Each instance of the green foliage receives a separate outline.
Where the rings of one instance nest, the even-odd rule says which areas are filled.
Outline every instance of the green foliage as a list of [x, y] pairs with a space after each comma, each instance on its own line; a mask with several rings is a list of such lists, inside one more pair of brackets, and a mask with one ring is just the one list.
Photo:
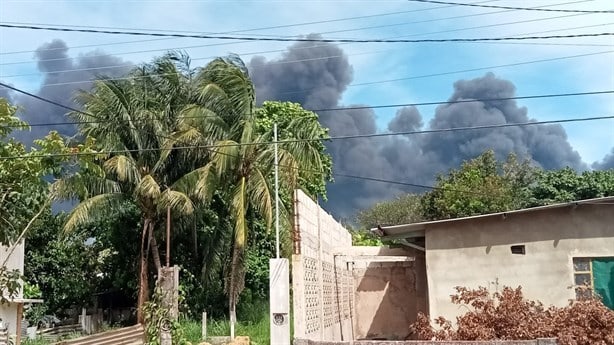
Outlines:
[[422, 206], [420, 202], [421, 195], [405, 194], [391, 200], [378, 203], [367, 209], [359, 211], [357, 215], [357, 223], [364, 229], [369, 229], [377, 226], [404, 224], [422, 221]]
[[162, 294], [157, 288], [150, 301], [146, 303], [143, 308], [145, 320], [145, 332], [147, 341], [146, 345], [160, 345], [160, 330], [163, 328], [169, 327], [171, 331], [172, 340], [173, 344], [180, 345], [188, 345], [190, 344], [184, 334], [184, 331], [182, 326], [178, 320], [172, 320], [169, 316], [170, 310], [162, 305]]
[[10, 270], [5, 267], [7, 266], [0, 266], [0, 287], [3, 292], [1, 297], [0, 295], [0, 304], [4, 304], [10, 299], [16, 296], [20, 290], [21, 286], [20, 280], [23, 278], [21, 274], [18, 270]]
[[377, 237], [371, 233], [367, 230], [355, 230], [351, 231], [352, 239], [352, 246], [382, 246], [382, 241]]
[[[238, 321], [236, 329], [237, 335], [250, 337], [251, 344], [256, 345], [266, 345], [270, 344], [269, 308], [268, 301], [264, 300], [255, 300], [247, 304], [243, 298], [238, 306]], [[208, 313], [208, 318], [207, 333], [208, 337], [223, 336], [228, 336], [230, 332], [230, 326], [227, 318], [212, 318]], [[201, 320], [182, 319], [180, 323], [186, 337], [192, 344], [197, 344], [201, 342]]]
[[528, 205], [535, 206], [564, 202], [609, 196], [614, 196], [614, 170], [598, 171], [586, 171], [579, 174], [569, 167], [564, 169], [551, 171], [540, 171], [537, 175], [535, 183], [530, 187], [531, 197]]
[[254, 231], [249, 232], [248, 249], [245, 260], [246, 272], [245, 283], [246, 289], [242, 295], [241, 300], [247, 303], [255, 299], [263, 300], [268, 299], [269, 291], [269, 259], [275, 257], [275, 233], [267, 230], [262, 222], [252, 222]]
[[98, 253], [102, 248], [95, 244], [86, 244], [90, 234], [86, 231], [80, 231], [62, 235], [61, 230], [65, 218], [63, 214], [53, 215], [48, 212], [42, 218], [39, 225], [34, 228], [27, 236], [26, 245], [25, 275], [28, 282], [23, 293], [31, 295], [36, 292], [34, 286], [42, 296], [32, 296], [44, 298], [44, 308], [53, 313], [62, 314], [63, 310], [75, 306], [87, 305], [91, 303], [91, 295], [96, 292], [99, 281], [98, 275], [99, 271]]
[[431, 220], [453, 218], [504, 211], [525, 207], [529, 195], [528, 186], [533, 177], [535, 170], [528, 161], [518, 162], [514, 155], [510, 155], [505, 163], [500, 163], [496, 159], [493, 151], [487, 151], [478, 157], [469, 161], [465, 161], [459, 169], [453, 169], [446, 175], [437, 177], [436, 189], [426, 194], [422, 199], [423, 218]]
[[[312, 142], [313, 151], [309, 153], [315, 156], [313, 157], [320, 161], [321, 169], [311, 171], [302, 169], [299, 173], [299, 185], [305, 192], [314, 197], [321, 197], [326, 201], [326, 181], [332, 181], [332, 158], [326, 151], [324, 144], [324, 140], [329, 138], [328, 129], [321, 126], [316, 113], [303, 109], [299, 103], [271, 101], [265, 101], [256, 111], [256, 132], [270, 137], [271, 142], [273, 139], [273, 125], [277, 122], [278, 130], [278, 141], [298, 139], [298, 137], [314, 139], [324, 139]], [[297, 132], [297, 129], [306, 131], [306, 134]]]

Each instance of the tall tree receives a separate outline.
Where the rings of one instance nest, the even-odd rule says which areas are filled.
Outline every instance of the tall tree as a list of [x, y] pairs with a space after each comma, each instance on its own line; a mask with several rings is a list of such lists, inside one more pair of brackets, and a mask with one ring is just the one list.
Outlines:
[[358, 223], [362, 229], [368, 229], [380, 225], [394, 225], [411, 223], [423, 220], [421, 200], [421, 196], [414, 194], [404, 194], [392, 200], [385, 201], [378, 203], [367, 209], [359, 211], [356, 217]]
[[148, 265], [150, 252], [155, 267], [159, 274], [162, 265], [155, 230], [162, 227], [164, 215], [169, 206], [177, 216], [190, 215], [194, 209], [194, 204], [184, 190], [174, 184], [184, 172], [190, 171], [195, 163], [187, 158], [188, 153], [182, 150], [170, 151], [164, 149], [164, 145], [175, 129], [175, 125], [181, 111], [192, 93], [190, 78], [189, 59], [175, 54], [170, 54], [134, 69], [127, 78], [119, 80], [101, 79], [95, 82], [92, 91], [82, 91], [77, 97], [85, 111], [70, 114], [79, 122], [81, 134], [89, 138], [93, 138], [101, 151], [107, 153], [95, 162], [101, 168], [90, 174], [75, 174], [54, 183], [53, 190], [55, 197], [65, 199], [77, 199], [81, 201], [70, 213], [64, 227], [66, 231], [70, 231], [87, 222], [107, 215], [112, 208], [120, 207], [126, 201], [134, 203], [141, 212], [138, 301], [138, 321], [143, 322], [142, 307], [148, 296]]
[[528, 186], [533, 177], [535, 170], [528, 161], [519, 162], [515, 155], [510, 155], [505, 163], [497, 162], [493, 151], [487, 151], [478, 157], [469, 161], [465, 161], [459, 169], [452, 170], [446, 175], [439, 176], [434, 190], [423, 196], [422, 201], [422, 207], [425, 219], [435, 220], [460, 217], [497, 212], [521, 208], [525, 206], [529, 196]]
[[564, 169], [549, 171], [539, 171], [534, 182], [530, 187], [531, 198], [527, 201], [529, 206], [536, 206], [562, 202], [610, 196], [614, 196], [614, 169], [601, 171], [587, 171], [579, 173], [570, 168], [562, 168]]
[[[229, 312], [231, 320], [231, 335], [236, 319], [236, 306], [239, 295], [244, 287], [245, 268], [244, 259], [249, 227], [249, 212], [254, 211], [270, 227], [273, 215], [273, 189], [271, 178], [274, 167], [274, 151], [272, 129], [258, 132], [254, 88], [244, 63], [236, 57], [215, 59], [198, 73], [196, 82], [199, 93], [197, 102], [188, 106], [180, 123], [180, 129], [174, 136], [176, 145], [200, 145], [209, 147], [209, 162], [178, 182], [188, 186], [197, 186], [194, 190], [196, 198], [211, 197], [211, 192], [217, 190], [230, 207], [230, 216], [234, 225], [233, 230], [232, 254], [227, 273], [226, 290], [229, 297]], [[279, 164], [282, 189], [291, 190], [296, 186], [301, 173], [307, 179], [313, 176], [322, 176], [326, 174], [319, 140], [322, 129], [312, 117], [296, 117], [283, 130], [292, 139], [279, 144]], [[288, 214], [287, 209], [282, 211], [282, 217]]]

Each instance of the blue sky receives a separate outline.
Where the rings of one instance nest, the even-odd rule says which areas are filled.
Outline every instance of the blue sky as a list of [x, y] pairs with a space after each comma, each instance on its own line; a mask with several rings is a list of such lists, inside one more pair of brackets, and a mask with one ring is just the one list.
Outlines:
[[[210, 33], [235, 32], [247, 35], [278, 35], [289, 36], [318, 33], [328, 38], [433, 38], [486, 37], [524, 35], [558, 35], [614, 31], [614, 14], [576, 14], [548, 12], [511, 11], [418, 3], [405, 1], [210, 1], [42, 0], [1, 0], [0, 5], [0, 22], [11, 22], [168, 30]], [[515, 84], [518, 96], [529, 95], [608, 90], [614, 89], [614, 36], [604, 37], [533, 41], [529, 44], [472, 43], [442, 44], [341, 44], [353, 68], [353, 84], [380, 82], [368, 85], [349, 86], [343, 95], [342, 104], [380, 104], [442, 101], [451, 96], [454, 81], [481, 77], [488, 71]], [[196, 39], [170, 39], [144, 41], [140, 37], [35, 31], [0, 28], [0, 80], [30, 91], [36, 91], [42, 78], [36, 66], [32, 50], [55, 38], [63, 39], [69, 47], [101, 44], [97, 47], [71, 48], [69, 54], [75, 56], [98, 49], [133, 63], [145, 62], [167, 49], [186, 49], [196, 65], [205, 64], [208, 57], [236, 52], [248, 61], [255, 52], [285, 49], [289, 43], [261, 42], [214, 42]], [[610, 115], [614, 114], [614, 97], [610, 95], [518, 101], [520, 105], [528, 107], [529, 118], [541, 120]], [[614, 120], [564, 125], [571, 144], [588, 164], [602, 159], [614, 146]], [[545, 0], [523, 1], [499, 0], [480, 3], [503, 6], [548, 6], [556, 9], [611, 10], [614, 6], [609, 0], [581, 1]], [[382, 81], [548, 59], [554, 59], [592, 53], [596, 55], [501, 68], [495, 68], [392, 82]], [[408, 12], [360, 19], [264, 30], [244, 31], [256, 28], [401, 12]], [[378, 126], [383, 130], [395, 113], [395, 109], [376, 110]], [[420, 107], [425, 124], [433, 114], [435, 107]], [[280, 52], [257, 54], [272, 59], [280, 56]], [[159, 50], [151, 52], [133, 53], [144, 50]], [[5, 54], [24, 50], [20, 54]]]

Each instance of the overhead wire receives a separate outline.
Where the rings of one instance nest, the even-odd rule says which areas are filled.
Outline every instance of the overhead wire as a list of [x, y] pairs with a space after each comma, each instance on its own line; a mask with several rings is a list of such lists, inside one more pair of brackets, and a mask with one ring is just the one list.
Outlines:
[[[307, 22], [291, 24], [254, 28], [222, 32], [218, 32], [217, 34], [239, 33], [264, 30], [312, 25], [354, 20], [402, 14], [427, 11], [451, 7], [455, 7], [455, 5], [448, 5], [444, 6], [432, 7], [429, 8], [404, 11], [391, 12], [360, 16], [349, 17]], [[94, 44], [67, 47], [70, 49], [96, 47], [121, 44], [130, 44], [154, 41], [169, 40], [169, 38], [161, 38], [163, 39], [140, 40], [121, 42]], [[30, 53], [40, 51], [51, 51], [65, 49], [63, 48], [45, 48], [41, 49], [7, 52], [4, 53], [0, 52], [0, 55], [4, 55], [26, 53]], [[495, 2], [500, 0], [489, 0], [485, 1], [474, 2], [477, 3], [482, 3]], [[575, 1], [571, 3], [590, 1], [593, 0], [583, 0], [581, 1]], [[146, 31], [152, 29], [143, 29], [140, 31]], [[52, 24], [41, 24], [44, 25], [54, 25]], [[5, 22], [8, 23], [16, 23], [14, 22]], [[114, 28], [112, 27], [103, 27], [106, 28]]]
[[572, 38], [599, 37], [614, 36], [614, 32], [583, 33], [579, 34], [536, 36], [520, 36], [512, 37], [508, 36], [492, 37], [462, 38], [420, 39], [363, 39], [357, 38], [347, 39], [296, 37], [289, 38], [285, 37], [265, 37], [243, 36], [217, 35], [197, 35], [166, 33], [140, 32], [136, 31], [106, 30], [84, 29], [77, 29], [62, 27], [53, 27], [26, 25], [18, 25], [0, 24], [0, 27], [18, 29], [68, 32], [90, 33], [97, 34], [120, 35], [145, 36], [164, 37], [190, 38], [220, 40], [233, 40], [263, 42], [315, 42], [338, 43], [439, 43], [462, 42], [499, 41], [542, 40]]
[[[434, 73], [415, 76], [411, 76], [373, 81], [353, 83], [348, 84], [347, 87], [352, 87], [386, 83], [417, 79], [470, 72], [526, 65], [547, 62], [557, 61], [613, 53], [614, 49], [606, 51], [566, 56], [545, 59], [533, 60], [505, 64], [451, 71]], [[362, 55], [373, 54], [384, 52], [395, 51], [393, 50], [382, 50], [384, 51], [369, 52], [350, 54], [345, 54], [312, 58], [283, 61], [273, 61], [268, 63], [268, 65], [278, 65], [302, 62], [314, 61], [331, 59]], [[142, 76], [108, 77], [100, 77], [96, 79], [88, 79], [65, 82], [51, 83], [45, 84], [44, 87], [79, 84], [101, 81], [137, 80], [146, 77]], [[105, 66], [101, 67], [83, 69], [67, 70], [53, 72], [49, 72], [50, 74], [59, 73], [66, 73], [90, 70], [102, 70], [112, 68], [118, 68], [121, 66]], [[41, 73], [26, 73], [28, 74], [5, 75], [0, 75], [0, 78], [14, 78], [33, 75], [38, 75]], [[295, 94], [308, 92], [314, 90], [314, 88], [286, 91], [280, 94]], [[170, 75], [173, 73], [155, 73], [148, 76], [165, 76]], [[252, 66], [250, 70], [258, 70], [259, 66]], [[128, 65], [133, 67], [135, 65]]]
[[[390, 136], [426, 134], [435, 133], [501, 128], [550, 124], [614, 119], [614, 116], [596, 116], [587, 118], [577, 118], [517, 123], [511, 123], [475, 126], [458, 127], [438, 129], [382, 133], [377, 133], [353, 135], [337, 136], [326, 138], [302, 139], [295, 139], [272, 142], [258, 142], [242, 143], [207, 145], [195, 145], [177, 146], [170, 148], [152, 148], [121, 150], [110, 150], [102, 152], [91, 153], [76, 152], [78, 153], [55, 154], [41, 155], [45, 157], [60, 157], [103, 154], [113, 154], [131, 152], [148, 152], [157, 151], [195, 149], [203, 149], [227, 147], [236, 147], [252, 145], [268, 145], [278, 143], [295, 143], [317, 141], [329, 141], [350, 139], [383, 137]], [[479, 100], [460, 100], [459, 101], [437, 102], [437, 104], [475, 102]], [[0, 158], [0, 160], [28, 158], [33, 156], [6, 156]], [[93, 115], [67, 106], [62, 106], [87, 115]], [[598, 94], [609, 93], [614, 93], [614, 90], [598, 92]], [[509, 98], [501, 98], [499, 99], [491, 99], [489, 101], [511, 99]], [[530, 96], [531, 98], [544, 97], [547, 95]], [[524, 96], [525, 100], [529, 96]], [[488, 100], [480, 100], [484, 102]], [[565, 94], [568, 96], [572, 94]], [[427, 104], [433, 104], [432, 102]]]
[[[505, 97], [482, 99], [464, 99], [452, 101], [420, 102], [410, 103], [390, 104], [366, 106], [338, 107], [334, 108], [304, 109], [317, 113], [322, 112], [355, 110], [368, 109], [395, 108], [403, 107], [441, 105], [481, 102], [488, 102], [512, 100], [552, 98], [597, 95], [614, 94], [614, 90], [603, 90], [599, 91], [579, 92], [568, 93], [548, 94], [521, 96]], [[68, 110], [93, 117], [97, 117], [93, 114], [60, 103], [31, 93], [2, 82], [0, 82], [0, 86], [10, 89], [14, 91], [47, 103], [49, 103]], [[45, 124], [34, 124], [38, 126], [49, 126], [53, 123]], [[200, 118], [199, 116], [181, 117], [184, 118]], [[108, 122], [108, 118], [100, 121], [101, 123]], [[71, 124], [81, 124], [81, 122], [75, 122]], [[371, 136], [379, 136], [379, 134], [372, 134]], [[64, 122], [63, 125], [69, 124], [68, 122]]]
[[[463, 28], [407, 35], [394, 36], [390, 38], [420, 36], [441, 33], [454, 32], [496, 26], [509, 25], [528, 22], [563, 18], [568, 16], [560, 16], [558, 17], [553, 17], [521, 21], [494, 24], [483, 26], [478, 26]], [[158, 49], [151, 49], [120, 53], [113, 53], [114, 56], [121, 55], [142, 53], [197, 48], [212, 46], [210, 43], [205, 45], [196, 45]], [[61, 58], [56, 58], [22, 61], [17, 61], [0, 63], [0, 65], [11, 65], [35, 63], [50, 61], [60, 61], [73, 59], [73, 57], [65, 57]], [[591, 25], [572, 28], [568, 28], [544, 31], [549, 32], [565, 31], [575, 29], [610, 25], [613, 23], [605, 23], [601, 24]], [[238, 53], [237, 55], [248, 55], [281, 52], [286, 49], [278, 49], [261, 52]], [[422, 23], [464, 17], [466, 16], [457, 16], [451, 17], [434, 19], [407, 23], [408, 24]], [[562, 43], [562, 45], [587, 46], [612, 46], [601, 44], [570, 44]], [[214, 58], [215, 56], [210, 57], [194, 58], [191, 60], [201, 60]], [[326, 45], [309, 47], [298, 47], [302, 49], [312, 49]], [[73, 69], [76, 70], [85, 70], [105, 67], [95, 67], [93, 68]], [[369, 29], [367, 28], [355, 28], [350, 31]], [[117, 65], [118, 68], [124, 66], [129, 67], [130, 64]], [[335, 31], [321, 32], [317, 34], [327, 34]], [[95, 55], [88, 57], [103, 56], [107, 56], [107, 54]], [[487, 12], [488, 14], [508, 11]], [[534, 32], [523, 35], [537, 34]], [[534, 42], [522, 42], [523, 44], [528, 43], [536, 43]], [[490, 43], [488, 42], [477, 42], [480, 43]], [[556, 45], [561, 45], [561, 43], [556, 43]], [[543, 31], [536, 33], [545, 33]], [[59, 70], [52, 73], [60, 72]]]
[[413, 2], [417, 2], [433, 4], [442, 4], [456, 6], [476, 7], [483, 8], [507, 9], [510, 10], [531, 11], [552, 12], [578, 13], [593, 14], [610, 14], [614, 13], [614, 10], [589, 10], [567, 9], [548, 9], [532, 7], [520, 7], [506, 6], [488, 5], [476, 4], [453, 2], [434, 0], [407, 0]]
[[[425, 23], [446, 20], [480, 16], [495, 14], [499, 13], [510, 12], [510, 10], [498, 11], [474, 14], [456, 16], [424, 20], [367, 27], [355, 28], [341, 30], [318, 32], [316, 33], [321, 35], [326, 34], [342, 32], [359, 31], [370, 29], [406, 25]], [[173, 49], [178, 49], [197, 48], [230, 44], [233, 43], [222, 43], [218, 44], [196, 45], [163, 49], [159, 49], [122, 53], [115, 53], [112, 55], [119, 55], [135, 53], [158, 51]], [[246, 32], [274, 28], [274, 27], [269, 27], [221, 32], [215, 34], [225, 34]], [[36, 52], [50, 50], [60, 50], [66, 48], [45, 48], [36, 50], [4, 53], [0, 53], [2, 55], [26, 52]], [[39, 25], [58, 26], [55, 24], [30, 23], [14, 22], [2, 22], [7, 24], [34, 25]], [[582, 0], [563, 3], [545, 5], [540, 7], [545, 7], [573, 3], [588, 2], [594, 0]], [[127, 28], [88, 26], [66, 25], [70, 27], [101, 28], [125, 29]], [[567, 17], [565, 16], [537, 19], [538, 20], [547, 20]], [[326, 21], [316, 22], [310, 22], [309, 24], [321, 23], [322, 22], [341, 21], [345, 19]], [[164, 31], [156, 29], [144, 29], [141, 31]], [[170, 32], [195, 32], [193, 31], [188, 31], [170, 30]], [[292, 26], [300, 26], [304, 24], [291, 24], [283, 27]], [[516, 24], [516, 21], [511, 23], [499, 24], [497, 25], [505, 25]], [[434, 32], [441, 33], [456, 31], [456, 30]], [[407, 36], [395, 36], [391, 38], [402, 37], [409, 37]], [[349, 19], [363, 18], [361, 17], [347, 18]], [[403, 11], [400, 13], [411, 12], [415, 11]], [[14, 62], [11, 64], [17, 64], [23, 62]], [[37, 61], [50, 61], [43, 59]], [[467, 30], [472, 28], [464, 28], [463, 30]], [[99, 46], [97, 45], [86, 45], [89, 46]], [[130, 41], [136, 43], [140, 41]], [[424, 33], [428, 35], [433, 33]], [[146, 42], [151, 40], [142, 40]], [[65, 60], [70, 58], [61, 58]], [[373, 17], [371, 16], [362, 16], [365, 17]], [[392, 14], [397, 14], [397, 11]]]

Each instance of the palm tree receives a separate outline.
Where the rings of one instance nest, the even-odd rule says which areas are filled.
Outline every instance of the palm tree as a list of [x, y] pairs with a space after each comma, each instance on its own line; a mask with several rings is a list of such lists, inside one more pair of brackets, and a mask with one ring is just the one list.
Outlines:
[[[187, 106], [178, 120], [178, 131], [173, 134], [173, 145], [199, 145], [208, 147], [209, 157], [207, 164], [187, 174], [176, 183], [180, 187], [195, 186], [192, 197], [207, 201], [213, 191], [219, 191], [229, 206], [233, 225], [232, 257], [227, 274], [225, 288], [229, 298], [229, 311], [231, 322], [231, 336], [234, 336], [234, 324], [236, 320], [236, 306], [238, 298], [244, 287], [244, 256], [248, 234], [248, 212], [253, 211], [270, 226], [273, 212], [273, 196], [272, 179], [274, 164], [274, 148], [271, 144], [273, 137], [271, 132], [256, 134], [255, 95], [254, 88], [243, 62], [235, 57], [215, 59], [196, 76], [197, 102]], [[296, 185], [299, 171], [323, 174], [323, 169], [318, 142], [312, 140], [318, 131], [313, 127], [314, 122], [298, 118], [292, 122], [283, 130], [291, 133], [297, 140], [279, 145], [279, 159], [281, 186], [287, 190], [292, 190]]]
[[135, 68], [126, 79], [118, 80], [103, 79], [96, 81], [92, 92], [81, 91], [77, 98], [84, 108], [85, 112], [75, 112], [71, 114], [80, 124], [80, 132], [84, 137], [93, 138], [102, 152], [113, 152], [95, 161], [91, 160], [81, 166], [82, 171], [71, 176], [57, 181], [51, 186], [55, 199], [79, 199], [80, 203], [71, 212], [65, 224], [65, 231], [70, 231], [96, 217], [103, 217], [109, 208], [118, 207], [127, 200], [137, 205], [140, 210], [142, 227], [140, 248], [138, 290], [138, 321], [143, 322], [142, 307], [148, 298], [148, 265], [150, 252], [159, 276], [161, 265], [155, 230], [159, 225], [168, 206], [176, 216], [189, 215], [194, 211], [194, 204], [184, 190], [175, 188], [174, 182], [186, 171], [190, 171], [195, 162], [189, 159], [186, 152], [179, 151], [165, 152], [160, 149], [175, 130], [176, 119], [192, 93], [188, 59], [175, 54], [169, 54], [151, 63]]

